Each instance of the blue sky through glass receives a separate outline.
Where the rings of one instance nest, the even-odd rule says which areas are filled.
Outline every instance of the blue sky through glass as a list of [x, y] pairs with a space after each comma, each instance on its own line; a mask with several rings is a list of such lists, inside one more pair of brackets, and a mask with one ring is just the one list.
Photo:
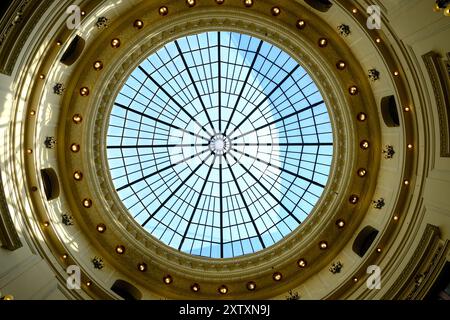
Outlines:
[[114, 185], [122, 202], [136, 221], [150, 234], [173, 248], [190, 254], [214, 258], [228, 258], [253, 253], [273, 245], [294, 230], [306, 219], [322, 194], [328, 179], [333, 151], [332, 129], [327, 109], [317, 86], [305, 70], [289, 55], [275, 46], [251, 36], [228, 32], [209, 32], [181, 38], [168, 44], [150, 56], [132, 73], [116, 98], [111, 114], [107, 138], [107, 153], [109, 166]]

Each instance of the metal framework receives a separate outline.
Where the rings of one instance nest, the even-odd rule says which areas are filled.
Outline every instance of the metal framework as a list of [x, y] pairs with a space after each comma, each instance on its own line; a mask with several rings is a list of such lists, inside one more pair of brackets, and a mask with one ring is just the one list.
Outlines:
[[323, 192], [328, 179], [333, 153], [332, 129], [326, 106], [316, 85], [306, 71], [284, 51], [255, 37], [232, 32], [209, 32], [181, 38], [168, 44], [150, 56], [132, 73], [117, 97], [111, 113], [107, 138], [107, 154], [112, 179], [121, 200], [135, 220], [152, 235], [172, 247], [190, 254], [214, 258], [228, 258], [252, 253], [273, 245], [295, 229], [307, 218]]

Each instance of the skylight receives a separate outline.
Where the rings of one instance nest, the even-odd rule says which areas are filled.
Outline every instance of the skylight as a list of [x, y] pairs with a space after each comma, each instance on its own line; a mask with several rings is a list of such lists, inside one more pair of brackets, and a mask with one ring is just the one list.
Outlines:
[[333, 151], [332, 129], [326, 106], [316, 85], [307, 72], [288, 54], [275, 46], [252, 36], [229, 32], [208, 32], [180, 38], [168, 44], [150, 56], [132, 73], [116, 98], [110, 117], [107, 139], [107, 154], [112, 180], [119, 196], [129, 213], [147, 232], [167, 245], [189, 254], [214, 258], [229, 258], [253, 253], [273, 245], [295, 230], [310, 214], [324, 190], [329, 175]]

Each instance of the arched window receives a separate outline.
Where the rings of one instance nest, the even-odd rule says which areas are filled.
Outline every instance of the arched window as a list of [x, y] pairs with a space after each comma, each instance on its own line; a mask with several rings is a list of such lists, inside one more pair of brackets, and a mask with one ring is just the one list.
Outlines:
[[80, 56], [85, 46], [85, 40], [79, 36], [77, 34], [74, 39], [73, 39], [61, 58], [60, 62], [68, 66], [69, 66], [76, 62], [76, 61]]
[[396, 127], [400, 126], [399, 116], [395, 99], [396, 98], [393, 95], [382, 98], [381, 103], [381, 111], [383, 119], [387, 127]]
[[116, 280], [111, 288], [111, 290], [121, 297], [125, 300], [141, 300], [142, 298], [142, 294], [139, 289], [138, 289], [134, 286], [128, 282], [124, 280], [120, 279]]
[[305, 2], [315, 9], [322, 12], [326, 12], [331, 8], [333, 4], [328, 0], [305, 0]]
[[51, 168], [41, 169], [41, 175], [43, 183], [45, 195], [46, 195], [47, 200], [53, 200], [59, 197], [60, 191], [59, 182], [58, 177], [54, 169]]
[[367, 226], [361, 230], [355, 240], [352, 247], [353, 250], [358, 256], [363, 257], [366, 253], [372, 244], [376, 237], [379, 231], [371, 226]]

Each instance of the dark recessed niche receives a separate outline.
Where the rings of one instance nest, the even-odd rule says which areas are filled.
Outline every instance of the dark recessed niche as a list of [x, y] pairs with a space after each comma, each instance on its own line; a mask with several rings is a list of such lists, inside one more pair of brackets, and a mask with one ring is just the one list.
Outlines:
[[85, 40], [79, 36], [77, 35], [76, 35], [73, 40], [72, 40], [61, 58], [60, 62], [68, 66], [69, 66], [76, 62], [76, 61], [80, 56], [84, 49], [85, 45]]
[[361, 230], [355, 240], [353, 244], [352, 249], [358, 256], [363, 257], [369, 249], [376, 237], [379, 231], [371, 226], [367, 226]]
[[333, 4], [328, 0], [305, 0], [306, 3], [315, 9], [321, 12], [326, 12], [331, 8]]
[[117, 280], [116, 280], [111, 288], [111, 290], [121, 297], [125, 300], [141, 300], [142, 298], [142, 294], [139, 289], [138, 290], [135, 286], [124, 280], [119, 279]]
[[399, 116], [398, 111], [397, 104], [394, 96], [392, 94], [391, 96], [387, 96], [381, 99], [381, 111], [383, 119], [387, 127], [396, 127], [400, 126]]
[[59, 197], [60, 191], [59, 182], [58, 177], [54, 169], [51, 168], [41, 169], [41, 174], [44, 190], [45, 195], [47, 200], [53, 200]]

